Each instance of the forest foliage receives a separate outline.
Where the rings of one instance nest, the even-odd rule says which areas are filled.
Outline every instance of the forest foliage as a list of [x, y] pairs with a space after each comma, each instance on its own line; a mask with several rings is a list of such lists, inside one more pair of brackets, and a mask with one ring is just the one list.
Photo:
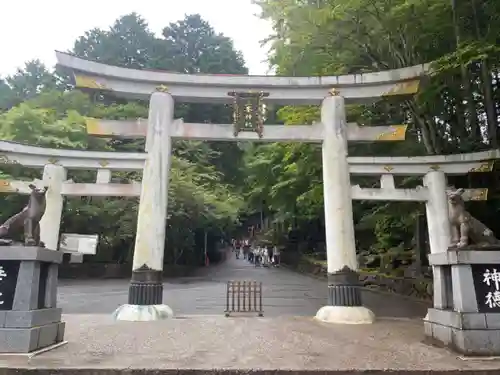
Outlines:
[[[405, 156], [461, 153], [497, 148], [499, 140], [498, 127], [500, 93], [499, 78], [499, 31], [500, 3], [496, 1], [410, 0], [256, 0], [262, 9], [262, 17], [272, 22], [274, 33], [267, 41], [271, 46], [270, 63], [280, 75], [314, 76], [359, 73], [401, 68], [426, 63], [430, 64], [431, 73], [421, 84], [418, 96], [403, 100], [382, 100], [370, 105], [350, 105], [347, 110], [348, 120], [364, 126], [398, 124], [408, 124], [407, 141], [395, 143], [349, 144], [349, 154], [359, 156]], [[305, 251], [310, 251], [323, 235], [323, 193], [321, 183], [321, 151], [315, 146], [303, 144], [277, 144], [257, 147], [253, 157], [247, 155], [251, 190], [254, 201], [264, 201], [282, 217], [295, 221]], [[415, 218], [424, 211], [422, 205], [403, 202], [354, 202], [354, 210], [358, 250], [376, 253], [382, 253], [397, 249], [396, 253], [414, 248]], [[306, 124], [319, 120], [318, 107], [284, 107], [278, 114], [285, 123]], [[471, 203], [487, 212], [480, 212], [480, 219], [495, 217], [500, 204], [494, 200], [489, 205]], [[423, 182], [409, 179], [398, 182], [400, 186], [413, 187]], [[360, 178], [361, 186], [376, 187], [376, 181]], [[471, 184], [470, 178], [449, 183]], [[495, 187], [490, 185], [490, 197], [495, 198]]]
[[[147, 117], [147, 102], [134, 101], [126, 102], [109, 97], [88, 94], [72, 89], [68, 74], [59, 68], [52, 72], [37, 60], [26, 63], [25, 68], [0, 82], [0, 139], [44, 147], [89, 150], [136, 152], [144, 152], [144, 140], [105, 140], [87, 136], [84, 118], [125, 119]], [[179, 141], [174, 146], [169, 195], [167, 249], [171, 249], [165, 256], [165, 262], [195, 264], [203, 262], [204, 231], [209, 232], [212, 251], [216, 240], [236, 225], [243, 198], [235, 192], [240, 170], [238, 162], [243, 152], [237, 144], [219, 144]], [[130, 14], [117, 20], [109, 30], [94, 29], [87, 32], [75, 42], [74, 47], [70, 52], [79, 56], [109, 64], [134, 68], [150, 68], [191, 73], [199, 72], [247, 74], [241, 54], [234, 49], [231, 40], [215, 31], [196, 14], [164, 28], [162, 36], [157, 37], [149, 31], [146, 22], [136, 14]], [[138, 199], [81, 197], [66, 199], [61, 232], [99, 234], [101, 239], [98, 257], [102, 260], [121, 262], [129, 260], [133, 252], [137, 214]], [[177, 105], [176, 116], [192, 122], [230, 122], [231, 109], [219, 106], [195, 105]], [[2, 177], [21, 179], [40, 178], [40, 172], [16, 166], [1, 166]], [[22, 207], [23, 197], [3, 195], [1, 217], [5, 219]], [[77, 182], [94, 182], [96, 172], [69, 171], [68, 177]], [[129, 182], [142, 179], [139, 173], [113, 173], [112, 182]]]

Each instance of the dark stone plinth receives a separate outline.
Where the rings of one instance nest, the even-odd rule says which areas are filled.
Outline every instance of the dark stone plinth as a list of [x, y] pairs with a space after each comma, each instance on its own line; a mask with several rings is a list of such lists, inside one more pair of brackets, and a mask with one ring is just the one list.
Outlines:
[[500, 250], [494, 246], [478, 247], [475, 251], [471, 246], [460, 249], [450, 249], [445, 252], [429, 255], [430, 264], [434, 267], [434, 307], [429, 309], [424, 321], [425, 333], [431, 342], [446, 346], [464, 355], [477, 356], [500, 356]]
[[337, 272], [328, 274], [328, 304], [332, 306], [362, 306], [360, 286], [358, 273], [345, 266], [343, 269]]
[[57, 299], [58, 264], [62, 261], [62, 253], [38, 247], [26, 247], [22, 245], [0, 246], [0, 353], [28, 353], [61, 342], [64, 335], [64, 324], [61, 320], [61, 309], [56, 307]]
[[163, 289], [162, 276], [162, 272], [160, 271], [153, 270], [143, 266], [137, 270], [133, 270], [131, 281], [129, 288], [128, 304], [133, 305], [158, 305], [162, 304]]

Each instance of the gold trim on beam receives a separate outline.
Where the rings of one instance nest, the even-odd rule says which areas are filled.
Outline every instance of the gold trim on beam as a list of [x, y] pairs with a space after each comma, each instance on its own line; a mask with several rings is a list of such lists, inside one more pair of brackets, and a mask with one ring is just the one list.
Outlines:
[[495, 160], [491, 160], [489, 161], [483, 162], [479, 167], [473, 168], [469, 170], [469, 173], [473, 173], [490, 172], [493, 170]]
[[393, 167], [389, 165], [385, 166], [384, 165], [384, 170], [385, 170], [390, 173], [393, 169], [394, 171], [394, 167]]
[[13, 188], [10, 180], [0, 179], [0, 193], [6, 193], [15, 192], [18, 190], [14, 188]]
[[469, 201], [486, 201], [488, 198], [488, 188], [480, 188], [478, 189], [467, 189], [466, 191], [470, 192], [469, 193]]
[[10, 160], [8, 156], [3, 154], [0, 154], [0, 164], [4, 164], [8, 165], [19, 164], [16, 160]]
[[376, 140], [379, 141], [401, 141], [405, 140], [407, 128], [407, 125], [393, 125], [395, 126], [390, 126], [391, 130], [384, 132], [383, 132], [377, 136]]
[[383, 94], [382, 93], [382, 97], [394, 96], [405, 95], [413, 95], [417, 93], [419, 89], [420, 80], [410, 80], [412, 81], [407, 81], [398, 83], [393, 86], [389, 91]]
[[82, 75], [75, 75], [75, 83], [76, 87], [80, 88], [84, 88], [102, 90], [108, 90], [108, 88], [104, 85], [96, 81], [95, 79], [88, 76]]
[[95, 118], [85, 117], [85, 122], [87, 134], [92, 135], [108, 135], [107, 133], [103, 131], [100, 125], [100, 120]]

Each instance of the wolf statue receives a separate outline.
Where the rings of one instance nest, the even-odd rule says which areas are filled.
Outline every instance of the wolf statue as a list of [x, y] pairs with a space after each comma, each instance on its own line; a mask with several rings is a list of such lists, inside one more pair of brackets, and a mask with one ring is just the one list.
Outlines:
[[[35, 246], [44, 247], [44, 243], [40, 241], [40, 221], [45, 212], [46, 206], [46, 197], [47, 187], [39, 188], [33, 184], [29, 184], [31, 191], [28, 203], [21, 212], [18, 213], [11, 217], [0, 226], [0, 239], [11, 235], [17, 230], [24, 227], [24, 246]], [[8, 245], [12, 243], [12, 240], [8, 239], [4, 239], [0, 241], [0, 245]]]
[[449, 212], [449, 219], [451, 227], [451, 244], [450, 248], [462, 248], [468, 246], [470, 241], [480, 247], [487, 247], [496, 245], [500, 247], [500, 242], [495, 236], [492, 230], [491, 230], [478, 220], [471, 215], [465, 208], [465, 203], [462, 194], [466, 191], [462, 188], [455, 190], [447, 191]]

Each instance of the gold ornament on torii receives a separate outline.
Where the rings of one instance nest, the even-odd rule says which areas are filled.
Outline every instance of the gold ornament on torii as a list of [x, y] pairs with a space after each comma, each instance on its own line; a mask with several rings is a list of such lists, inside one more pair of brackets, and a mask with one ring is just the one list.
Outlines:
[[162, 84], [158, 86], [154, 89], [158, 92], [160, 92], [169, 93], [169, 89], [167, 85]]
[[340, 95], [340, 91], [336, 88], [333, 88], [329, 90], [329, 95], [332, 96], [338, 96]]

